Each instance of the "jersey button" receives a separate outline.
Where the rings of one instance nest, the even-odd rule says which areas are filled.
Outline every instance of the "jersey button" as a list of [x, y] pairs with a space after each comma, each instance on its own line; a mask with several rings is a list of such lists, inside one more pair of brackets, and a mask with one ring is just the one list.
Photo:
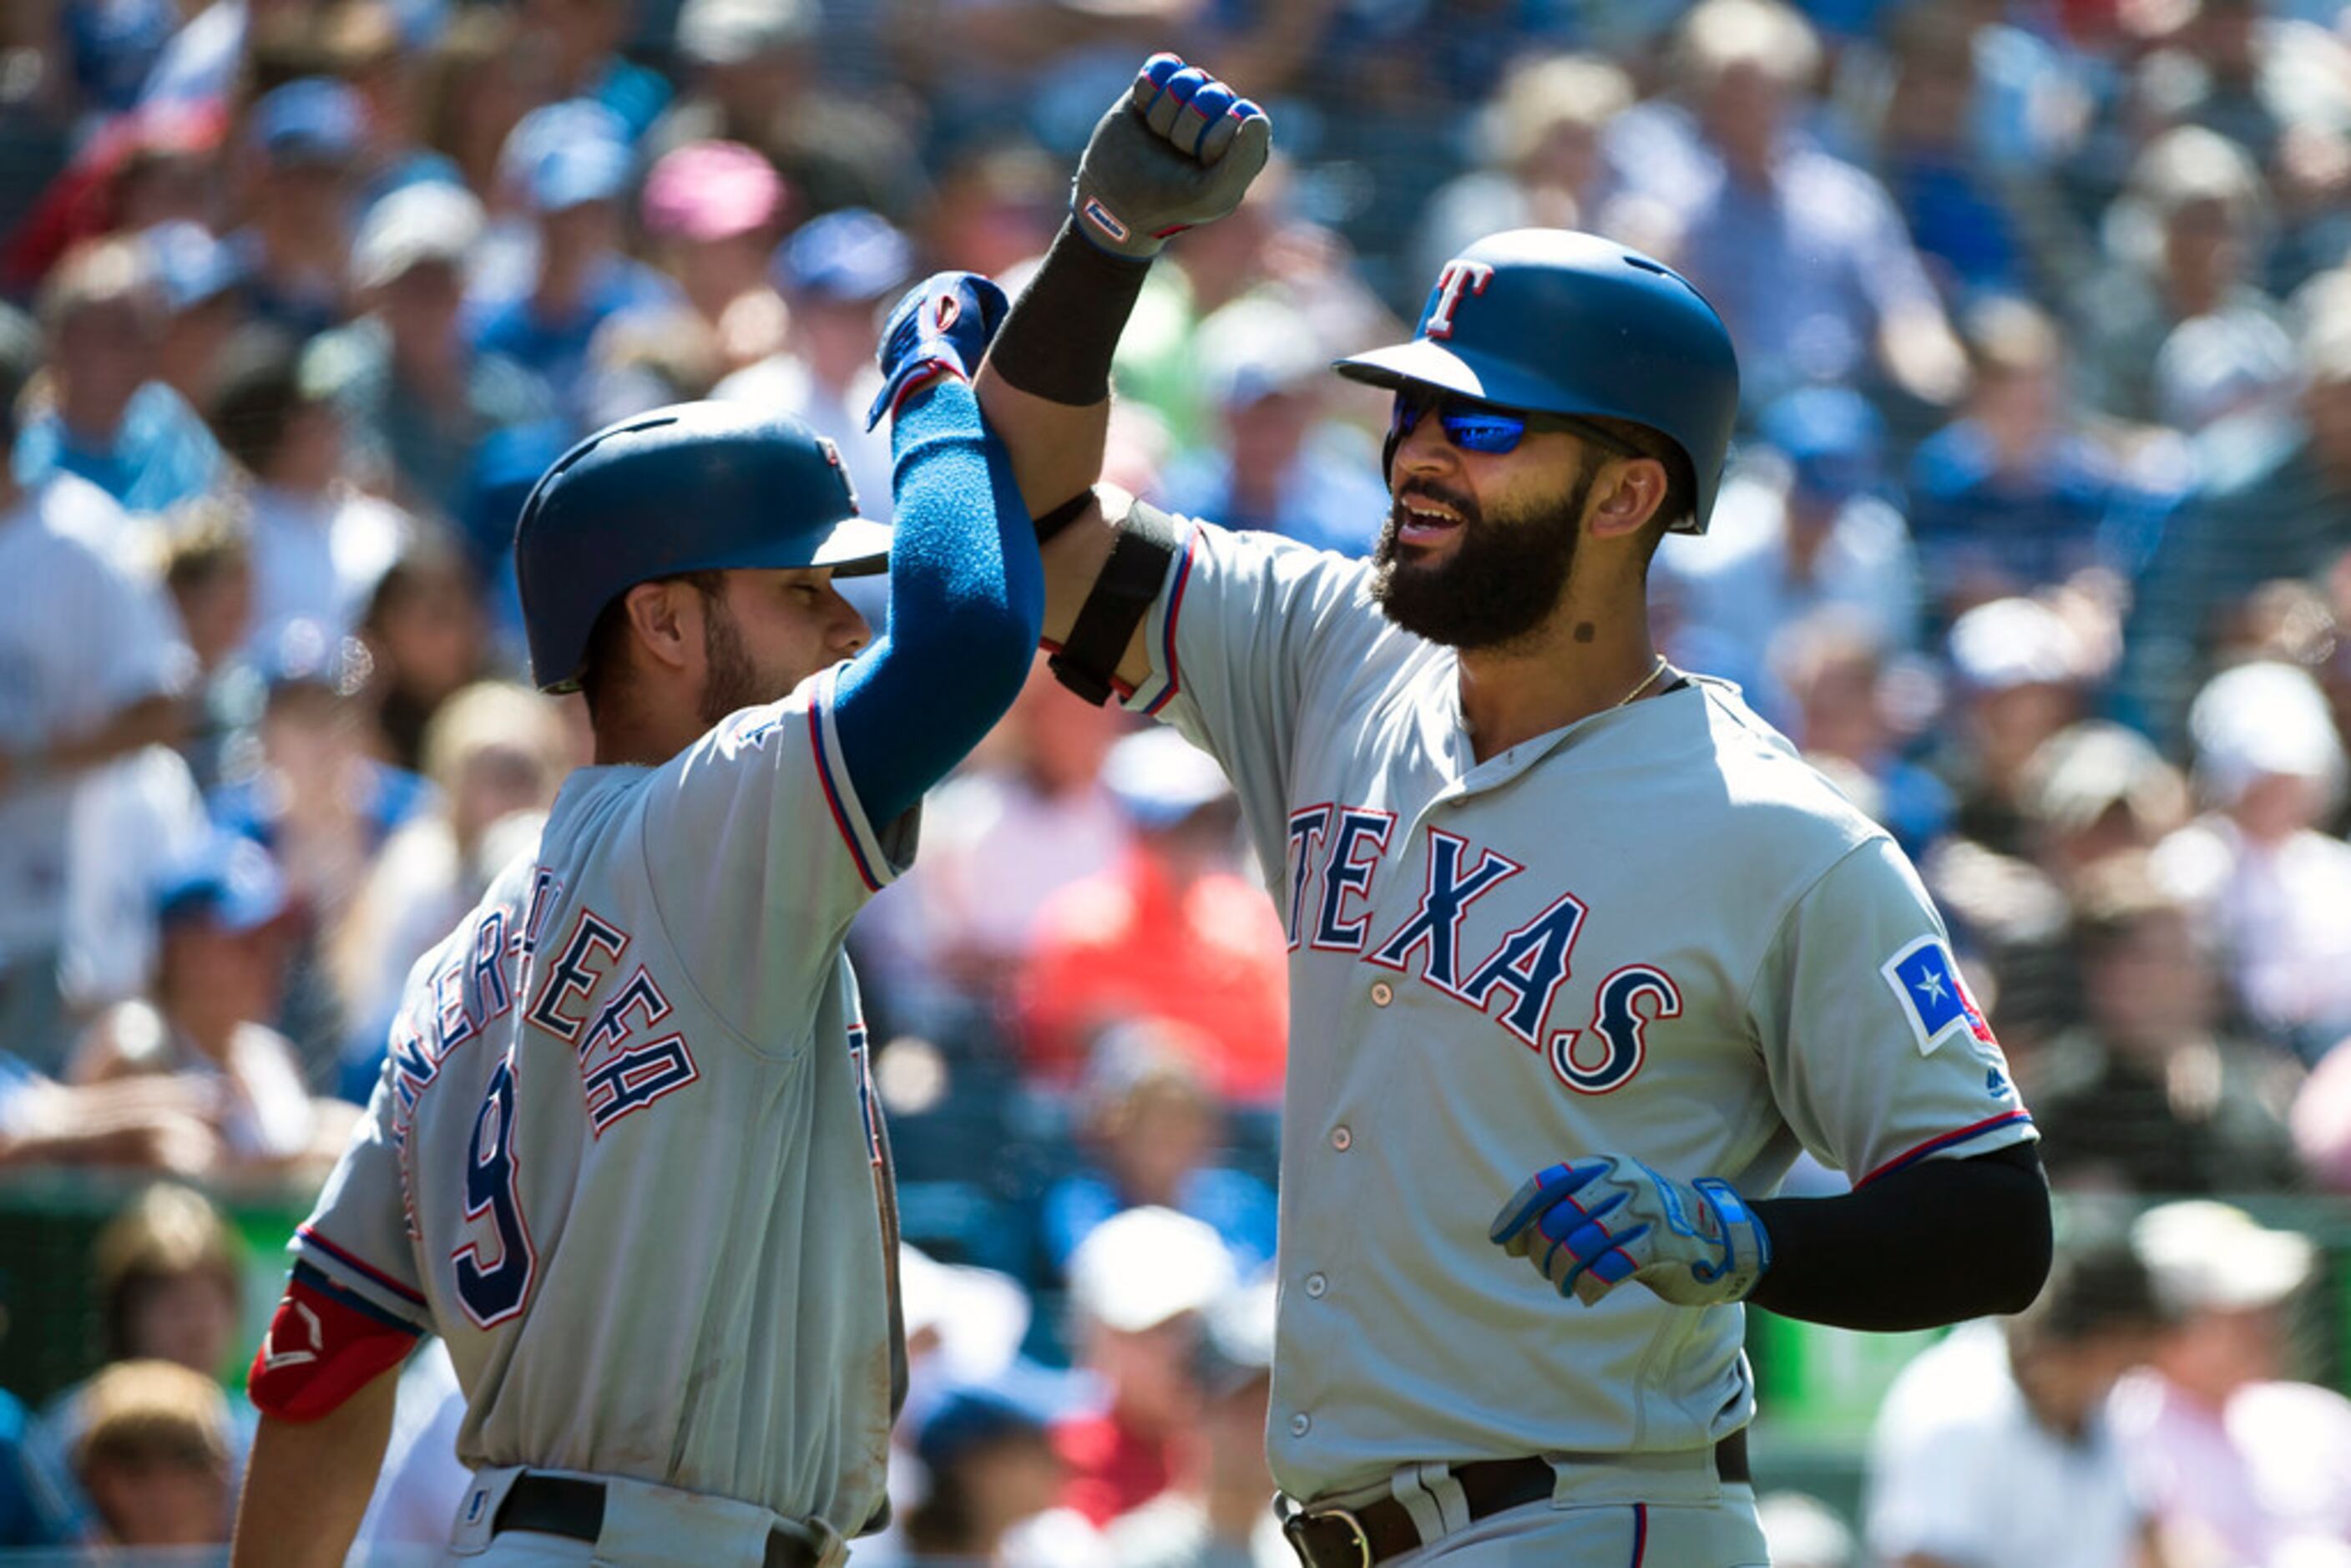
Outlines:
[[1350, 1148], [1352, 1144], [1352, 1134], [1349, 1128], [1343, 1124], [1335, 1128], [1331, 1135], [1331, 1143], [1335, 1151], [1344, 1152]]
[[1311, 1417], [1303, 1413], [1294, 1414], [1288, 1425], [1292, 1437], [1302, 1437], [1311, 1430]]
[[1394, 998], [1394, 989], [1387, 982], [1380, 981], [1373, 985], [1370, 991], [1371, 998], [1375, 1006], [1384, 1008], [1390, 1005]]
[[1323, 1274], [1317, 1272], [1308, 1276], [1304, 1281], [1306, 1292], [1310, 1298], [1320, 1300], [1327, 1291], [1327, 1280]]

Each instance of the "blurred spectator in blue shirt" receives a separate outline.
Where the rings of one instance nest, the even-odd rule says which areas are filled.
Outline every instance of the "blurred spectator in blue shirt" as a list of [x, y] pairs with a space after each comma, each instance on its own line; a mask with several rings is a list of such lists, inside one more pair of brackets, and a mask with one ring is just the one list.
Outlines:
[[2281, 431], [2214, 432], [2199, 445], [2203, 466], [2195, 490], [2167, 525], [2136, 591], [2120, 685], [2126, 715], [2163, 743], [2178, 741], [2189, 696], [2232, 636], [2234, 623], [2257, 587], [2274, 580], [2317, 578], [2351, 549], [2351, 307], [2321, 299], [2303, 334], [2300, 421]]
[[1656, 558], [1659, 580], [1676, 595], [1693, 662], [1740, 681], [1767, 714], [1775, 708], [1766, 650], [1782, 629], [1827, 605], [1840, 607], [1884, 653], [1914, 647], [1919, 632], [1919, 578], [1903, 517], [1884, 496], [1882, 467], [1884, 422], [1865, 400], [1849, 389], [1820, 387], [1792, 392], [1764, 410], [1758, 430], [1767, 450], [1743, 462], [1719, 498], [1711, 525], [1704, 538], [1667, 538]]
[[[352, 286], [362, 317], [312, 341], [303, 357], [302, 379], [331, 398], [344, 421], [352, 473], [371, 487], [394, 495], [410, 506], [455, 521], [465, 517], [473, 466], [483, 443], [499, 430], [554, 418], [554, 399], [541, 380], [503, 354], [475, 351], [459, 327], [465, 268], [484, 230], [481, 205], [463, 189], [428, 181], [394, 192], [369, 209], [360, 225], [351, 255]], [[511, 544], [512, 517], [507, 517], [492, 551], [502, 556]]]
[[1988, 600], [2056, 585], [2092, 567], [2113, 564], [2107, 526], [2126, 500], [2124, 489], [2105, 453], [2073, 429], [2064, 404], [2060, 333], [2044, 313], [2019, 299], [1989, 300], [1966, 318], [1975, 380], [1962, 417], [1924, 442], [1913, 459], [1909, 482], [1910, 522], [1925, 573], [1938, 600], [1930, 609], [1943, 621]]
[[1897, 685], [1890, 677], [1887, 650], [1869, 619], [1847, 604], [1824, 606], [1788, 624], [1771, 642], [1768, 671], [1778, 704], [1772, 715], [1810, 761], [1828, 773], [1865, 812], [1888, 830], [1909, 855], [1919, 858], [1950, 828], [1956, 805], [1951, 790], [1937, 775], [1902, 755], [1911, 737], [1897, 724], [1889, 695]]
[[1946, 299], [1959, 302], [1988, 291], [2014, 292], [2030, 282], [2024, 234], [2011, 209], [2010, 183], [2019, 172], [1993, 165], [1980, 152], [1971, 110], [1978, 94], [1974, 17], [1957, 9], [1915, 6], [1896, 22], [1892, 80], [1878, 133], [1877, 170]]
[[250, 293], [255, 316], [304, 339], [336, 324], [346, 315], [347, 244], [355, 194], [354, 172], [364, 146], [365, 109], [358, 94], [340, 80], [313, 76], [290, 81], [263, 96], [253, 107], [246, 136], [260, 165], [253, 185], [250, 226], [236, 238], [251, 265]]
[[619, 48], [628, 30], [631, 8], [628, 0], [522, 0], [518, 7], [524, 46], [541, 51], [558, 97], [588, 99], [604, 105], [620, 118], [627, 141], [632, 143], [644, 135], [669, 102], [672, 89], [658, 73], [624, 57]]
[[1685, 20], [1677, 58], [1677, 84], [1696, 116], [1704, 159], [1658, 171], [1667, 183], [1649, 188], [1675, 214], [1682, 232], [1677, 258], [1724, 318], [1740, 353], [1744, 399], [1757, 408], [1794, 385], [1811, 382], [1852, 382], [1879, 373], [1900, 392], [1932, 405], [1950, 402], [1965, 386], [1965, 361], [1899, 215], [1876, 181], [1791, 129], [1791, 99], [1810, 89], [1819, 66], [1819, 44], [1800, 16], [1771, 0], [1706, 0]]
[[2242, 343], [2231, 358], [2273, 361], [2286, 338], [2281, 310], [2258, 287], [2266, 192], [2257, 166], [2242, 148], [2210, 131], [2190, 126], [2170, 131], [2150, 143], [2133, 164], [2128, 189], [2107, 216], [2106, 230], [2114, 261], [2086, 280], [2076, 308], [2083, 330], [2082, 366], [2092, 406], [2113, 418], [2151, 424], [2180, 411], [2194, 383], [2168, 385], [2158, 376], [2168, 341], [2187, 324], [2197, 323], [2210, 358], [2214, 337]]
[[880, 383], [872, 356], [882, 312], [914, 271], [914, 253], [905, 235], [877, 213], [852, 207], [814, 218], [789, 235], [774, 254], [770, 277], [790, 312], [783, 348], [719, 382], [715, 396], [748, 401], [799, 417], [837, 446], [865, 515], [885, 520], [890, 514], [891, 460], [886, 433], [866, 430], [865, 413]]
[[1227, 306], [1201, 323], [1196, 340], [1199, 371], [1216, 412], [1212, 441], [1178, 455], [1163, 469], [1162, 503], [1179, 514], [1214, 519], [1230, 528], [1272, 531], [1321, 549], [1360, 557], [1377, 538], [1390, 504], [1367, 441], [1355, 429], [1324, 419], [1330, 355], [1294, 312], [1270, 298], [1256, 297]]
[[1272, 1260], [1275, 1236], [1274, 1194], [1259, 1177], [1216, 1163], [1221, 1131], [1219, 1108], [1197, 1064], [1215, 1056], [1218, 1048], [1188, 1027], [1154, 1019], [1111, 1026], [1099, 1039], [1076, 1094], [1088, 1153], [1088, 1167], [1056, 1183], [1043, 1197], [1040, 1227], [1049, 1261], [1056, 1277], [1065, 1273], [1078, 1247], [1099, 1225], [1126, 1209], [1148, 1206], [1171, 1208], [1208, 1224], [1224, 1243], [1238, 1272], [1246, 1273]]
[[[618, 140], [588, 132], [535, 146], [557, 123], [525, 119], [509, 141], [521, 152], [520, 184], [537, 225], [537, 255], [528, 281], [518, 296], [489, 305], [472, 335], [475, 349], [506, 356], [547, 380], [564, 414], [583, 426], [587, 419], [587, 373], [591, 339], [603, 322], [626, 310], [672, 304], [677, 292], [662, 275], [622, 252], [621, 203], [632, 181], [632, 162], [629, 146]], [[565, 122], [585, 132], [590, 119], [583, 114]]]
[[235, 248], [193, 220], [171, 220], [145, 231], [141, 237], [150, 253], [162, 304], [162, 325], [157, 355], [157, 377], [194, 408], [209, 403], [224, 350], [247, 314], [245, 297], [246, 264]]
[[147, 256], [134, 242], [110, 239], [85, 247], [62, 261], [44, 287], [39, 311], [47, 340], [50, 404], [27, 417], [16, 440], [13, 462], [19, 482], [36, 486], [57, 473], [70, 473], [93, 483], [128, 511], [152, 514], [200, 494], [213, 486], [221, 465], [221, 453], [195, 413], [158, 375], [159, 304]]
[[1635, 102], [1634, 85], [1616, 65], [1591, 55], [1571, 54], [1538, 57], [1512, 69], [1480, 115], [1477, 129], [1482, 165], [1452, 179], [1432, 197], [1418, 224], [1414, 264], [1416, 277], [1435, 277], [1446, 261], [1487, 235], [1525, 226], [1594, 229], [1614, 183], [1601, 152], [1601, 137], [1608, 124]]

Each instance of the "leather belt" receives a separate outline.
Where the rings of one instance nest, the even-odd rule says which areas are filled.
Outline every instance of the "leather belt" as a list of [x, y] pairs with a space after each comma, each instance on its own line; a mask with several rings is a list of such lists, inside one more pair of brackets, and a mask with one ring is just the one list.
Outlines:
[[[1282, 1522], [1285, 1537], [1305, 1568], [1366, 1568], [1426, 1545], [1403, 1502], [1384, 1497], [1357, 1508], [1303, 1509]], [[1480, 1461], [1451, 1467], [1451, 1475], [1462, 1490], [1471, 1521], [1552, 1497], [1557, 1475], [1550, 1461], [1530, 1456], [1516, 1459]], [[1723, 1482], [1746, 1483], [1750, 1478], [1743, 1429], [1715, 1445], [1717, 1472]]]
[[[510, 1531], [530, 1531], [594, 1543], [601, 1535], [607, 1491], [603, 1482], [587, 1479], [528, 1472], [516, 1479], [492, 1521], [492, 1536]], [[768, 1531], [761, 1568], [816, 1568], [818, 1558], [810, 1544], [779, 1529]]]

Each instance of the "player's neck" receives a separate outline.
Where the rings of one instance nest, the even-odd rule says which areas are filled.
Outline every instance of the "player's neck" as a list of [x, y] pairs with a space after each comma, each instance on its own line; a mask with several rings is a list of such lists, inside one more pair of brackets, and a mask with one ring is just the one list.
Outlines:
[[594, 732], [593, 763], [598, 766], [629, 765], [659, 768], [698, 739], [704, 731], [693, 718], [694, 706], [689, 700], [665, 707], [659, 704], [630, 703], [599, 718]]
[[[1459, 655], [1458, 697], [1476, 758], [1481, 761], [1520, 744], [1616, 706], [1656, 669], [1657, 660], [1643, 601], [1612, 614], [1579, 605], [1573, 594], [1536, 633], [1500, 648], [1463, 651]], [[1659, 683], [1652, 682], [1640, 695], [1653, 695]]]

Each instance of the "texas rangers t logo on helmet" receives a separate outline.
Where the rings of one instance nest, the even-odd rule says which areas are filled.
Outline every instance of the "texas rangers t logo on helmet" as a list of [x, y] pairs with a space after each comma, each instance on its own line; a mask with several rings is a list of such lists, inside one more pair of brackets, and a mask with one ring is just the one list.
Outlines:
[[1485, 263], [1458, 258], [1447, 262], [1440, 272], [1434, 301], [1422, 326], [1422, 336], [1432, 339], [1449, 338], [1454, 329], [1453, 313], [1465, 292], [1471, 296], [1482, 295], [1494, 272], [1493, 267]]

